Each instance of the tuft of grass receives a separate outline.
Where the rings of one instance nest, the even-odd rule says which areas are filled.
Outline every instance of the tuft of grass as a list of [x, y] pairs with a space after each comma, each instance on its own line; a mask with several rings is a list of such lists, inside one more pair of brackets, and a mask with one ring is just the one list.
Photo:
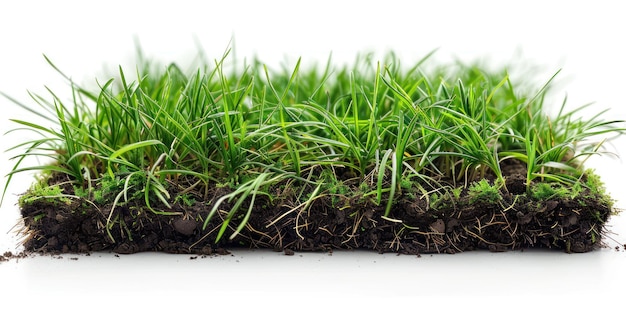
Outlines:
[[[89, 90], [74, 82], [46, 57], [49, 64], [68, 82], [70, 100], [49, 91], [46, 96], [32, 94], [33, 106], [3, 95], [34, 115], [28, 119], [12, 119], [18, 130], [34, 131], [42, 138], [17, 143], [9, 152], [18, 152], [4, 188], [3, 199], [10, 181], [21, 172], [42, 170], [67, 176], [77, 194], [97, 204], [112, 203], [108, 226], [115, 222], [114, 208], [130, 201], [141, 201], [153, 214], [181, 214], [174, 210], [174, 202], [189, 205], [196, 201], [210, 203], [213, 207], [204, 220], [204, 226], [217, 217], [222, 221], [217, 240], [229, 232], [232, 239], [244, 228], [259, 196], [271, 200], [275, 187], [288, 185], [301, 201], [293, 210], [304, 210], [320, 195], [333, 195], [337, 203], [345, 194], [356, 193], [385, 208], [384, 217], [390, 216], [395, 200], [405, 192], [419, 192], [426, 195], [437, 190], [451, 190], [450, 198], [458, 198], [465, 187], [476, 201], [498, 202], [504, 185], [502, 160], [514, 160], [526, 164], [528, 193], [541, 193], [551, 183], [603, 192], [598, 181], [585, 173], [584, 163], [588, 157], [604, 153], [603, 144], [626, 131], [621, 120], [601, 120], [602, 112], [588, 120], [578, 116], [586, 106], [570, 110], [563, 105], [555, 118], [546, 116], [544, 101], [554, 76], [539, 88], [516, 87], [505, 69], [493, 72], [478, 65], [445, 64], [427, 68], [432, 53], [405, 69], [392, 52], [375, 62], [372, 54], [361, 55], [351, 66], [333, 67], [330, 58], [324, 67], [303, 68], [300, 60], [293, 66], [275, 70], [256, 59], [241, 65], [229, 66], [229, 52], [219, 59], [203, 62], [194, 72], [185, 73], [175, 64], [158, 66], [143, 60], [133, 76], [120, 68], [117, 76], [98, 83], [98, 90]], [[209, 191], [220, 186], [230, 191], [217, 199], [208, 199]], [[24, 160], [33, 157], [48, 159], [44, 165], [23, 166]], [[431, 201], [434, 205], [443, 198], [433, 193]], [[173, 191], [184, 195], [172, 199]], [[183, 194], [194, 191], [193, 199]]]

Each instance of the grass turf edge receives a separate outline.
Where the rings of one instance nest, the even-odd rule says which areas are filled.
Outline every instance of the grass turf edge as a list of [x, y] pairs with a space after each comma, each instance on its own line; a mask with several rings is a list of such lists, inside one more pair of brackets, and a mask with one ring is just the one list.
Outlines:
[[[94, 92], [78, 86], [62, 73], [72, 87], [73, 101], [65, 102], [52, 93], [53, 101], [33, 95], [42, 110], [32, 108], [4, 95], [54, 127], [19, 119], [12, 121], [45, 137], [14, 146], [11, 150], [26, 147], [26, 151], [14, 157], [17, 163], [10, 173], [5, 188], [15, 173], [34, 170], [47, 172], [20, 201], [28, 249], [68, 252], [110, 249], [129, 253], [149, 250], [185, 252], [219, 249], [230, 246], [269, 247], [281, 250], [329, 250], [335, 248], [360, 248], [409, 253], [458, 252], [481, 248], [497, 251], [537, 246], [560, 248], [568, 252], [586, 252], [600, 243], [603, 227], [613, 208], [595, 176], [584, 173], [583, 164], [589, 156], [604, 153], [602, 136], [623, 134], [622, 120], [604, 121], [598, 118], [602, 112], [586, 121], [576, 114], [586, 106], [568, 112], [562, 107], [555, 119], [544, 114], [544, 98], [551, 80], [529, 96], [512, 85], [506, 70], [492, 73], [475, 66], [448, 66], [429, 75], [420, 68], [427, 57], [405, 72], [392, 54], [384, 65], [367, 59], [351, 68], [300, 71], [300, 59], [292, 71], [273, 72], [257, 60], [240, 71], [224, 72], [223, 59], [204, 66], [190, 77], [173, 64], [160, 72], [143, 67], [136, 82], [127, 81], [123, 71]], [[22, 168], [21, 161], [32, 156], [50, 157], [52, 164]]]

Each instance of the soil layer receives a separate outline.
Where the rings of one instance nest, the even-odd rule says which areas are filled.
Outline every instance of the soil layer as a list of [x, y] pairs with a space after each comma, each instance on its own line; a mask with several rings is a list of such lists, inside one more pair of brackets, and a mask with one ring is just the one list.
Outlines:
[[330, 251], [336, 249], [361, 249], [408, 254], [451, 253], [482, 249], [493, 251], [504, 251], [531, 248], [551, 248], [569, 252], [586, 252], [600, 246], [605, 223], [612, 213], [611, 205], [584, 190], [574, 198], [566, 197], [536, 200], [526, 194], [525, 176], [516, 173], [507, 175], [506, 187], [500, 190], [501, 200], [493, 202], [471, 200], [465, 189], [456, 201], [441, 201], [437, 207], [428, 198], [406, 191], [395, 201], [389, 216], [384, 217], [384, 206], [362, 197], [339, 197], [331, 195], [318, 197], [305, 209], [292, 210], [298, 206], [288, 195], [272, 202], [268, 197], [257, 197], [250, 217], [241, 233], [229, 239], [245, 214], [235, 215], [221, 240], [216, 242], [218, 231], [231, 205], [225, 201], [218, 212], [204, 228], [203, 224], [216, 198], [228, 193], [228, 189], [213, 187], [208, 197], [209, 201], [197, 201], [189, 205], [176, 204], [168, 211], [178, 211], [179, 215], [162, 215], [153, 213], [140, 201], [132, 201], [116, 207], [110, 217], [111, 205], [97, 207], [85, 200], [57, 201], [42, 199], [22, 204], [23, 232], [27, 236], [24, 244], [27, 252], [82, 253], [97, 251], [110, 251], [127, 254], [145, 251], [160, 251], [174, 253], [210, 254], [236, 247], [270, 248], [292, 254], [296, 251]]

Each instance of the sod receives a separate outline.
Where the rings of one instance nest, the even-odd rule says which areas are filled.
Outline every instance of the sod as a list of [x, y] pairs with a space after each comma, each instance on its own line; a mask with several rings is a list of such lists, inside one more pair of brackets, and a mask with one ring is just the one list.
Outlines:
[[[504, 68], [494, 71], [476, 64], [432, 63], [431, 54], [405, 68], [392, 52], [377, 62], [372, 54], [362, 55], [350, 66], [334, 66], [330, 60], [323, 66], [303, 67], [301, 61], [273, 70], [257, 59], [239, 64], [227, 54], [214, 61], [205, 61], [190, 73], [173, 64], [161, 65], [140, 57], [132, 80], [121, 67], [117, 76], [99, 83], [96, 90], [80, 86], [48, 60], [67, 82], [71, 99], [62, 99], [56, 93], [32, 94], [33, 102], [24, 104], [3, 93], [10, 101], [33, 113], [35, 120], [13, 119], [19, 130], [35, 131], [40, 138], [19, 143], [8, 152], [17, 151], [4, 191], [18, 172], [37, 172], [37, 180], [19, 199], [25, 250], [36, 252], [75, 252], [112, 251], [120, 253], [147, 251], [209, 254], [235, 247], [268, 248], [286, 252], [343, 249], [361, 249], [409, 254], [462, 252], [472, 250], [506, 251], [533, 248], [551, 248], [569, 252], [586, 252], [601, 246], [607, 220], [617, 212], [599, 177], [583, 165], [589, 157], [606, 153], [605, 143], [625, 133], [624, 120], [602, 120], [602, 111], [587, 120], [580, 115], [588, 105], [570, 110], [565, 102], [556, 109], [545, 104], [553, 77], [536, 87], [516, 85]], [[42, 165], [30, 166], [21, 164], [30, 157], [46, 158]]]

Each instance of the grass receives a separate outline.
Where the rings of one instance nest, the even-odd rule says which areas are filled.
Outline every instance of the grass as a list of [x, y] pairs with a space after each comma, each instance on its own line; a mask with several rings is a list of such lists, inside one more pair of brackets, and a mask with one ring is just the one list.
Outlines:
[[[269, 191], [284, 185], [295, 197], [293, 211], [304, 211], [320, 195], [331, 194], [337, 206], [345, 205], [352, 192], [384, 208], [384, 218], [389, 216], [395, 199], [406, 191], [417, 192], [434, 200], [457, 197], [465, 187], [479, 201], [498, 202], [501, 198], [499, 190], [506, 187], [503, 161], [517, 161], [527, 166], [526, 185], [528, 194], [550, 197], [562, 192], [550, 186], [598, 189], [586, 184], [584, 162], [588, 157], [605, 152], [602, 145], [626, 131], [622, 120], [601, 120], [602, 112], [587, 120], [579, 116], [587, 106], [569, 110], [564, 102], [555, 118], [547, 115], [546, 96], [553, 78], [537, 88], [517, 88], [505, 70], [489, 71], [481, 66], [456, 63], [432, 66], [430, 54], [405, 69], [393, 53], [376, 63], [371, 54], [359, 56], [352, 66], [334, 67], [330, 61], [323, 67], [304, 68], [301, 61], [281, 70], [274, 70], [257, 60], [230, 67], [228, 53], [214, 61], [206, 61], [192, 73], [183, 72], [175, 63], [163, 67], [141, 59], [133, 80], [121, 68], [115, 78], [98, 83], [99, 90], [89, 90], [74, 82], [49, 60], [50, 65], [69, 83], [71, 99], [63, 99], [51, 91], [44, 96], [32, 93], [32, 105], [4, 96], [35, 115], [32, 119], [11, 119], [22, 130], [35, 131], [41, 138], [18, 143], [9, 152], [18, 151], [3, 193], [17, 173], [31, 171], [66, 175], [75, 192], [95, 204], [113, 203], [108, 213], [109, 228], [115, 222], [114, 211], [121, 204], [140, 199], [152, 214], [177, 215], [172, 203], [201, 201], [213, 205], [203, 224], [219, 216], [223, 219], [217, 241], [232, 227], [231, 239], [245, 227], [258, 197], [273, 199], [276, 195]], [[33, 157], [46, 158], [45, 165], [23, 166], [23, 160]], [[208, 196], [215, 187], [227, 188], [228, 192], [215, 200]], [[350, 190], [343, 182], [357, 180], [358, 190]], [[238, 214], [244, 217], [237, 226], [229, 225]], [[196, 197], [185, 195], [198, 190]], [[229, 204], [227, 212], [222, 212], [225, 203]]]

